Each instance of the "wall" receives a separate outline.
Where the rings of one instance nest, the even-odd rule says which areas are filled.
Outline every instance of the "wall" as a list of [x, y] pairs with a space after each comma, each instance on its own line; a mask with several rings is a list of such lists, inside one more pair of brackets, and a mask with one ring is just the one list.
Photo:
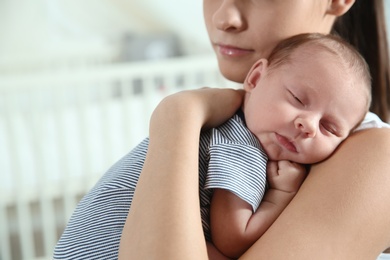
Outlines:
[[176, 0], [165, 1], [155, 0], [102, 0], [98, 1], [90, 0], [37, 0], [33, 1], [13, 0], [2, 0], [0, 4], [0, 16], [3, 21], [0, 25], [0, 69], [5, 66], [12, 67], [23, 67], [30, 69], [37, 63], [51, 64], [56, 63], [80, 63], [87, 59], [95, 59], [102, 62], [106, 62], [116, 58], [120, 53], [124, 37], [131, 35], [171, 34], [177, 36], [182, 46], [184, 53], [202, 53], [210, 51], [207, 35], [204, 26], [202, 14], [202, 0], [188, 0], [184, 1]]

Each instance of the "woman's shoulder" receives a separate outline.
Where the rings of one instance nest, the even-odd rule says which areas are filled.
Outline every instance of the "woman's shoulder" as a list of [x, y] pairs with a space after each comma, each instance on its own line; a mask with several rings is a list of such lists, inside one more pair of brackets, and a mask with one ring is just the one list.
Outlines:
[[365, 117], [361, 124], [355, 129], [355, 132], [358, 131], [371, 128], [390, 128], [390, 124], [382, 121], [377, 115], [371, 112], [368, 112]]
[[377, 259], [378, 260], [384, 260], [389, 259], [390, 260], [390, 254], [386, 253], [383, 253], [379, 255]]

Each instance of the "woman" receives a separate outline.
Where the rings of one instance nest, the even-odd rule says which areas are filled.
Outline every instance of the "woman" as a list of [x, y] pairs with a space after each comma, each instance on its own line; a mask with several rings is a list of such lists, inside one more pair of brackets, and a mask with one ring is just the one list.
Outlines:
[[[334, 155], [326, 161], [314, 166], [297, 195], [276, 221], [258, 241], [243, 255], [241, 259], [375, 259], [379, 253], [390, 246], [390, 219], [388, 215], [390, 206], [390, 160], [390, 130], [377, 128], [385, 125], [371, 115], [361, 127], [370, 129], [357, 132], [345, 141]], [[208, 89], [179, 93], [164, 100], [153, 114], [150, 126], [150, 144], [145, 164], [133, 200], [132, 208], [123, 230], [119, 254], [119, 259], [208, 259], [200, 219], [197, 180], [198, 176], [197, 159], [199, 133], [202, 127], [216, 126], [232, 115], [241, 103], [241, 93], [233, 90]], [[220, 69], [225, 77], [241, 83], [251, 66], [258, 58], [267, 56], [274, 45], [282, 39], [299, 33], [308, 32], [330, 33], [332, 28], [349, 40], [360, 50], [369, 63], [373, 77], [373, 111], [387, 121], [389, 79], [388, 54], [383, 12], [383, 1], [323, 0], [271, 0], [204, 0], [204, 12], [207, 29], [218, 59]]]

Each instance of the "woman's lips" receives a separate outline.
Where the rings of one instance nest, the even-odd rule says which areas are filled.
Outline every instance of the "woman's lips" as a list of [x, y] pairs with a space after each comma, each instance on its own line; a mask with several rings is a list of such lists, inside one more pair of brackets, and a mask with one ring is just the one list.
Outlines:
[[276, 133], [275, 133], [277, 141], [284, 147], [288, 150], [295, 153], [297, 152], [297, 150], [294, 144], [291, 142], [285, 137]]
[[234, 57], [243, 56], [253, 52], [253, 50], [248, 49], [244, 49], [233, 46], [220, 44], [216, 44], [216, 46], [218, 50], [219, 53], [225, 56]]

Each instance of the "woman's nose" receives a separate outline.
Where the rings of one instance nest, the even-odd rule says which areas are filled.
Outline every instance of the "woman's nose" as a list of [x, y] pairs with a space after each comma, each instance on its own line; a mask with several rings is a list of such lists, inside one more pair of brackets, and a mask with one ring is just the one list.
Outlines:
[[314, 138], [316, 135], [318, 128], [318, 121], [313, 117], [300, 117], [295, 120], [295, 126], [305, 138]]
[[245, 24], [239, 4], [240, 0], [223, 0], [220, 6], [213, 16], [213, 22], [217, 29], [225, 31], [240, 31], [245, 28]]

